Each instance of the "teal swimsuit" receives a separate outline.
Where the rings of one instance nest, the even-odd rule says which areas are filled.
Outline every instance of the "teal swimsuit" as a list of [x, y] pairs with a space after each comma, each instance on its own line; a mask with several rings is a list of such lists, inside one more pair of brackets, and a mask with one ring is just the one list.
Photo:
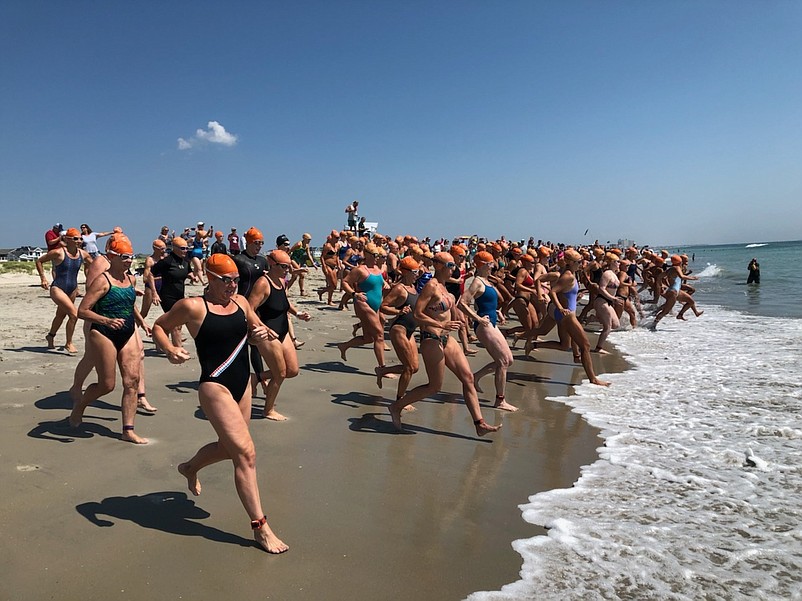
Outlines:
[[361, 292], [365, 293], [367, 299], [367, 303], [374, 311], [378, 311], [382, 301], [382, 292], [384, 284], [384, 277], [380, 274], [371, 274], [358, 285]]
[[114, 345], [118, 352], [125, 346], [135, 331], [135, 322], [134, 309], [136, 298], [136, 293], [133, 284], [129, 279], [130, 286], [124, 288], [112, 285], [108, 275], [104, 273], [110, 287], [106, 294], [95, 303], [93, 310], [100, 315], [111, 318], [123, 318], [126, 324], [120, 329], [116, 330], [104, 325], [93, 323], [90, 327], [109, 339]]

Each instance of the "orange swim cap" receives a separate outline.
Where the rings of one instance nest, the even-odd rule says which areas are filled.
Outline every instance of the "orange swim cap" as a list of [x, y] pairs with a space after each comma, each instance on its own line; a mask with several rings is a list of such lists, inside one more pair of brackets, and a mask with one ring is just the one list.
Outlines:
[[257, 241], [264, 240], [264, 237], [261, 231], [255, 227], [251, 226], [245, 233], [244, 236], [247, 242], [252, 242]]
[[682, 263], [682, 258], [678, 255], [672, 255], [671, 257], [671, 261], [672, 265], [681, 265]]
[[664, 265], [665, 262], [663, 258], [659, 256], [655, 255], [652, 257], [652, 261], [657, 265], [660, 266]]
[[609, 262], [616, 261], [620, 261], [620, 256], [612, 252], [608, 252], [605, 256], [605, 259]]
[[118, 234], [110, 243], [107, 250], [111, 253], [116, 255], [129, 254], [133, 254], [133, 249], [131, 244], [127, 237]]
[[187, 248], [187, 241], [180, 237], [177, 237], [173, 238], [172, 243], [173, 247]]
[[230, 273], [237, 273], [238, 269], [233, 259], [229, 255], [221, 253], [211, 254], [207, 260], [206, 265], [207, 271], [210, 271], [217, 275], [222, 275]]
[[65, 236], [70, 238], [75, 237], [80, 237], [81, 235], [80, 231], [76, 228], [70, 228], [65, 232]]
[[161, 250], [165, 250], [166, 246], [165, 242], [160, 239], [155, 239], [152, 244], [153, 248], [157, 248]]
[[544, 258], [549, 257], [552, 253], [551, 249], [549, 247], [543, 246], [539, 246], [537, 249], [537, 253], [540, 258]]
[[519, 247], [513, 247], [510, 252], [511, 252], [516, 255], [521, 255], [523, 252], [521, 248]]
[[466, 253], [465, 254], [465, 250], [460, 246], [458, 245], [454, 245], [449, 249], [449, 253], [453, 256], [458, 255], [464, 257]]
[[275, 249], [268, 254], [268, 258], [270, 258], [274, 263], [283, 264], [287, 264], [291, 265], [291, 260], [289, 255], [284, 251], [279, 249]]
[[622, 250], [618, 248], [611, 248], [609, 252], [619, 256], [622, 254]]
[[485, 251], [477, 252], [473, 259], [473, 263], [477, 266], [483, 265], [494, 262], [494, 258], [491, 253]]
[[420, 267], [420, 263], [410, 256], [407, 256], [399, 262], [399, 268], [411, 271], [418, 270]]
[[524, 254], [521, 256], [521, 260], [528, 263], [534, 263], [535, 261], [534, 257], [533, 257], [529, 254]]
[[572, 248], [568, 248], [564, 253], [564, 257], [568, 260], [573, 261], [581, 261], [582, 257], [579, 252]]

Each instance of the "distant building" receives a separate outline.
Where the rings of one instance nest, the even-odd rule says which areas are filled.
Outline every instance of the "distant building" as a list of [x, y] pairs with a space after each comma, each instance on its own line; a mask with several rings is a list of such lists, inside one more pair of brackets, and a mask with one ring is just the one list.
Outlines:
[[35, 261], [46, 252], [46, 251], [39, 247], [27, 246], [22, 246], [15, 249], [0, 249], [0, 261]]
[[634, 246], [635, 246], [635, 242], [633, 240], [627, 239], [619, 239], [617, 243], [617, 247], [620, 248], [628, 248]]

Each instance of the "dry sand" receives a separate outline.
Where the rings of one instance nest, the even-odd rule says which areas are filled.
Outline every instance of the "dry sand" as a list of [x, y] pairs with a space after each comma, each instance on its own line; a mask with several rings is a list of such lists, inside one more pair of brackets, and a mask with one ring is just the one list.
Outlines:
[[[403, 415], [409, 434], [393, 434], [386, 406], [395, 395], [395, 381], [385, 380], [384, 391], [376, 388], [371, 348], [352, 349], [345, 365], [333, 343], [350, 338], [353, 315], [323, 306], [314, 296], [291, 298], [314, 316], [312, 322], [297, 324], [297, 335], [307, 343], [299, 352], [301, 375], [284, 383], [276, 408], [291, 418], [284, 424], [258, 419], [263, 398], [255, 398], [252, 424], [263, 503], [273, 528], [291, 547], [288, 553], [272, 557], [253, 546], [247, 517], [235, 493], [230, 463], [220, 463], [201, 472], [203, 495], [193, 498], [175, 467], [214, 435], [197, 407], [198, 363], [171, 366], [146, 340], [147, 398], [160, 409], [156, 415], [137, 417], [137, 432], [152, 440], [146, 447], [120, 442], [119, 388], [86, 410], [85, 431], [79, 437], [54, 426], [69, 413], [68, 389], [77, 360], [60, 350], [47, 351], [44, 338], [55, 308], [35, 276], [1, 275], [0, 280], [0, 394], [2, 481], [1, 515], [4, 553], [0, 556], [0, 599], [9, 599], [301, 599], [461, 599], [473, 591], [494, 589], [517, 579], [522, 560], [509, 543], [544, 531], [523, 521], [517, 506], [539, 491], [573, 484], [581, 466], [596, 460], [597, 431], [560, 404], [543, 400], [547, 396], [564, 395], [585, 376], [565, 352], [537, 351], [537, 360], [526, 360], [519, 350], [509, 374], [508, 400], [522, 409], [514, 415], [491, 410], [492, 377], [484, 378], [483, 411], [488, 423], [505, 425], [498, 434], [478, 440], [460, 396], [460, 385], [449, 373], [443, 394], [418, 404], [418, 411]], [[601, 373], [621, 370], [625, 365], [617, 354], [594, 358]], [[471, 362], [475, 370], [488, 361], [482, 350]], [[422, 371], [413, 378], [413, 386], [425, 381]], [[83, 351], [80, 323], [75, 343]], [[57, 345], [64, 343], [63, 327], [56, 338]], [[155, 307], [148, 322], [162, 313]], [[387, 364], [397, 362], [390, 351]]]

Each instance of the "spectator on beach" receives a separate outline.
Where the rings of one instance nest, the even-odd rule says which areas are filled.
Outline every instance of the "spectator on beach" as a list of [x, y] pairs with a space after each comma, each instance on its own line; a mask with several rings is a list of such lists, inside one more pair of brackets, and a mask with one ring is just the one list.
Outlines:
[[173, 346], [167, 333], [186, 325], [194, 339], [201, 370], [198, 393], [201, 409], [215, 431], [217, 440], [201, 447], [191, 459], [178, 465], [177, 470], [187, 481], [188, 489], [195, 495], [202, 493], [198, 473], [204, 467], [229, 459], [233, 462], [235, 487], [249, 518], [256, 542], [269, 553], [282, 553], [290, 548], [277, 537], [268, 524], [261, 502], [257, 479], [255, 447], [249, 431], [251, 412], [247, 342], [259, 343], [274, 337], [254, 313], [246, 299], [237, 294], [238, 267], [230, 256], [216, 253], [207, 261], [208, 287], [202, 296], [182, 300], [155, 322], [153, 329], [153, 337], [157, 345], [163, 349], [171, 363], [180, 364], [191, 358], [184, 348]]
[[357, 227], [357, 234], [359, 237], [363, 237], [366, 235], [367, 229], [366, 221], [366, 217], [362, 216], [359, 220]]
[[747, 284], [760, 284], [760, 267], [758, 262], [756, 258], [753, 258], [750, 262], [748, 266], [748, 273]]
[[237, 232], [237, 227], [232, 227], [230, 232], [227, 238], [229, 246], [229, 254], [234, 255], [238, 255], [241, 251], [240, 242], [240, 238]]
[[46, 231], [44, 236], [47, 250], [48, 251], [65, 246], [62, 238], [64, 234], [62, 223], [55, 223], [51, 229]]
[[98, 375], [98, 382], [89, 385], [73, 408], [69, 418], [70, 427], [77, 428], [81, 425], [84, 411], [89, 404], [114, 390], [116, 381], [116, 368], [119, 364], [123, 390], [121, 403], [122, 415], [122, 440], [138, 444], [146, 444], [148, 440], [137, 435], [134, 428], [140, 379], [141, 353], [135, 330], [138, 325], [150, 333], [149, 329], [136, 308], [135, 277], [128, 273], [134, 258], [133, 248], [127, 238], [121, 236], [111, 242], [106, 256], [110, 265], [108, 270], [92, 281], [78, 309], [78, 316], [92, 323], [86, 341], [87, 347], [92, 347], [90, 355], [94, 357], [94, 366]]
[[[54, 248], [38, 258], [35, 265], [41, 280], [42, 289], [49, 289], [51, 298], [56, 305], [56, 313], [46, 337], [47, 344], [49, 349], [55, 348], [55, 336], [65, 319], [67, 318], [65, 350], [70, 354], [75, 354], [77, 350], [73, 343], [73, 337], [78, 318], [78, 314], [74, 302], [78, 295], [77, 276], [83, 264], [91, 264], [93, 260], [89, 253], [80, 248], [81, 240], [80, 232], [75, 228], [69, 228], [65, 235], [64, 248], [58, 243]], [[52, 262], [55, 277], [50, 285], [45, 277], [43, 266], [47, 262]], [[52, 232], [56, 230], [57, 223]]]
[[359, 201], [355, 200], [344, 209], [347, 215], [347, 221], [348, 229], [353, 232], [357, 232], [358, 214], [358, 202]]
[[83, 245], [83, 247], [90, 255], [93, 259], [100, 255], [97, 244], [97, 239], [112, 234], [112, 232], [95, 232], [86, 224], [82, 224], [80, 227]]
[[172, 252], [172, 241], [175, 236], [175, 229], [171, 233], [167, 225], [161, 227], [160, 234], [156, 237], [164, 243], [167, 253]]
[[305, 321], [312, 319], [308, 312], [300, 312], [289, 300], [286, 293], [286, 276], [292, 269], [291, 258], [284, 250], [275, 249], [267, 256], [268, 268], [266, 276], [258, 279], [248, 297], [249, 304], [263, 323], [275, 334], [275, 338], [263, 342], [258, 346], [262, 357], [267, 364], [268, 370], [257, 374], [260, 382], [265, 386], [265, 404], [263, 414], [266, 419], [284, 422], [287, 418], [275, 410], [275, 404], [279, 390], [285, 379], [296, 377], [299, 372], [298, 359], [291, 329], [291, 322], [288, 314], [292, 314]]
[[409, 391], [390, 405], [389, 410], [393, 424], [398, 431], [402, 431], [401, 413], [404, 408], [427, 397], [436, 395], [442, 388], [446, 366], [453, 372], [462, 383], [465, 404], [471, 416], [477, 436], [482, 436], [496, 431], [502, 426], [491, 426], [483, 419], [473, 378], [467, 359], [456, 341], [450, 336], [450, 332], [459, 329], [463, 323], [456, 318], [454, 297], [445, 289], [444, 284], [450, 277], [455, 265], [451, 254], [441, 252], [433, 256], [435, 274], [423, 288], [413, 311], [413, 316], [421, 328], [420, 351], [425, 365], [428, 382]]

